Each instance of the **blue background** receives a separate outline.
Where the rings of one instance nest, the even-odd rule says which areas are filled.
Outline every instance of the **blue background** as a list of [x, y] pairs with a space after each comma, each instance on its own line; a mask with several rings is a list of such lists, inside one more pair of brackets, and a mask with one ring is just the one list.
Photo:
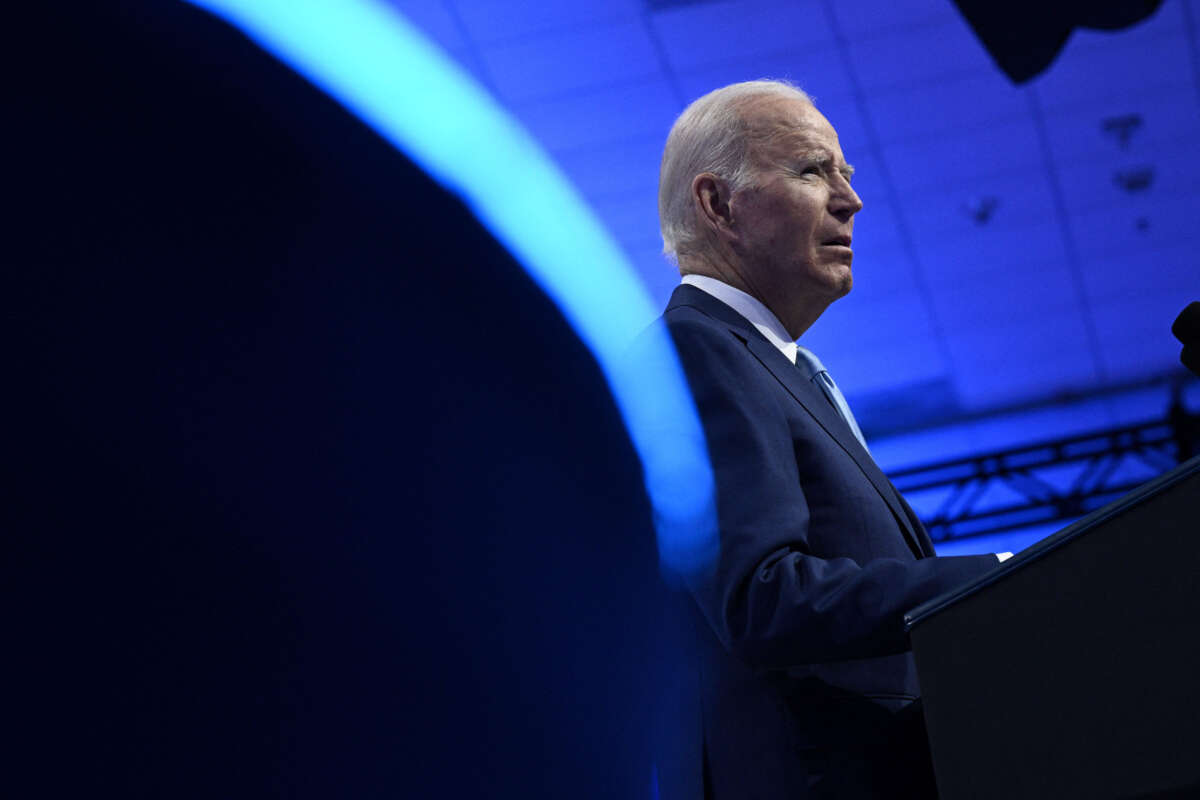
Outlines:
[[[392, 5], [460, 63], [539, 140], [614, 236], [660, 308], [679, 278], [660, 252], [656, 207], [657, 168], [663, 142], [674, 117], [698, 95], [729, 82], [764, 77], [787, 78], [807, 90], [837, 129], [866, 207], [856, 219], [855, 289], [801, 339], [827, 364], [852, 403], [880, 464], [889, 470], [1163, 417], [1171, 380], [1184, 375], [1168, 326], [1185, 304], [1200, 295], [1196, 216], [1200, 183], [1200, 0], [1166, 0], [1153, 16], [1120, 32], [1076, 30], [1048, 71], [1018, 87], [999, 70], [950, 0], [744, 1], [660, 3], [620, 0], [601, 3], [488, 0], [389, 0]], [[1062, 525], [1057, 524], [1013, 538], [961, 543], [964, 549], [1012, 549]], [[1124, 140], [1105, 122], [1132, 115], [1137, 120]], [[1113, 479], [1155, 472], [1134, 458]], [[1200, 394], [1191, 380], [1184, 395], [1192, 409], [1200, 407]], [[913, 497], [919, 511], [932, 510], [937, 498]], [[588, 269], [589, 253], [580, 251], [572, 269]], [[1146, 184], [1129, 188], [1131, 174]]]

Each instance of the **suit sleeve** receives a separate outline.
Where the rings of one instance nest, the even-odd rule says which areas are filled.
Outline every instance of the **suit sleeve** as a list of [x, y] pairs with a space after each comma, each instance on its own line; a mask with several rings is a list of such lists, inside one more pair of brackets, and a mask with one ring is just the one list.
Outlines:
[[814, 525], [838, 524], [837, 514], [815, 519], [798, 474], [792, 434], [773, 378], [731, 333], [691, 319], [668, 322], [703, 424], [716, 483], [719, 545], [715, 563], [684, 580], [724, 647], [752, 667], [766, 669], [893, 654], [909, 648], [902, 615], [924, 601], [988, 571], [998, 563], [993, 555], [913, 559], [879, 558], [860, 563], [850, 557], [816, 557], [809, 544]]

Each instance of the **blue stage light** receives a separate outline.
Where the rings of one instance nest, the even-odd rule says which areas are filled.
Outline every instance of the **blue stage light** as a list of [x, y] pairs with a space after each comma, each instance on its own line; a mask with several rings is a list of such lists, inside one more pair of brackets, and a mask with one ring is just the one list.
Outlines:
[[626, 258], [568, 180], [534, 140], [473, 78], [386, 4], [369, 0], [188, 0], [232, 24], [344, 106], [463, 199], [497, 239], [504, 244], [554, 302], [594, 354], [608, 382], [643, 466], [646, 488], [655, 512], [660, 558], [670, 572], [690, 572], [703, 567], [716, 552], [716, 524], [713, 480], [703, 433], [680, 366], [666, 332], [656, 325], [639, 340], [646, 357], [630, 362], [625, 351], [657, 311]]

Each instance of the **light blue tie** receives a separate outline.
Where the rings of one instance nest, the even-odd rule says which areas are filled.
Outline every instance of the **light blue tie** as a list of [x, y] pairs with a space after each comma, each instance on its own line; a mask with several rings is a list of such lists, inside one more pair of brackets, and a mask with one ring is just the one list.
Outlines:
[[869, 451], [863, 435], [844, 397], [828, 372], [815, 354], [803, 347], [797, 346], [796, 366], [809, 377], [814, 384], [819, 387], [834, 408], [844, 420], [855, 437], [862, 445], [864, 449]]

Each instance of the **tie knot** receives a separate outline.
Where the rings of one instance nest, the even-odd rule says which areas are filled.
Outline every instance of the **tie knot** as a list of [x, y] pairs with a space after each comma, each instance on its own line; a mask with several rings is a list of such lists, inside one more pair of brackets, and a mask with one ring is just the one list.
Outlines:
[[846, 424], [857, 440], [867, 449], [865, 440], [844, 397], [834, 381], [817, 356], [805, 348], [797, 346], [796, 366], [806, 378], [816, 385]]

